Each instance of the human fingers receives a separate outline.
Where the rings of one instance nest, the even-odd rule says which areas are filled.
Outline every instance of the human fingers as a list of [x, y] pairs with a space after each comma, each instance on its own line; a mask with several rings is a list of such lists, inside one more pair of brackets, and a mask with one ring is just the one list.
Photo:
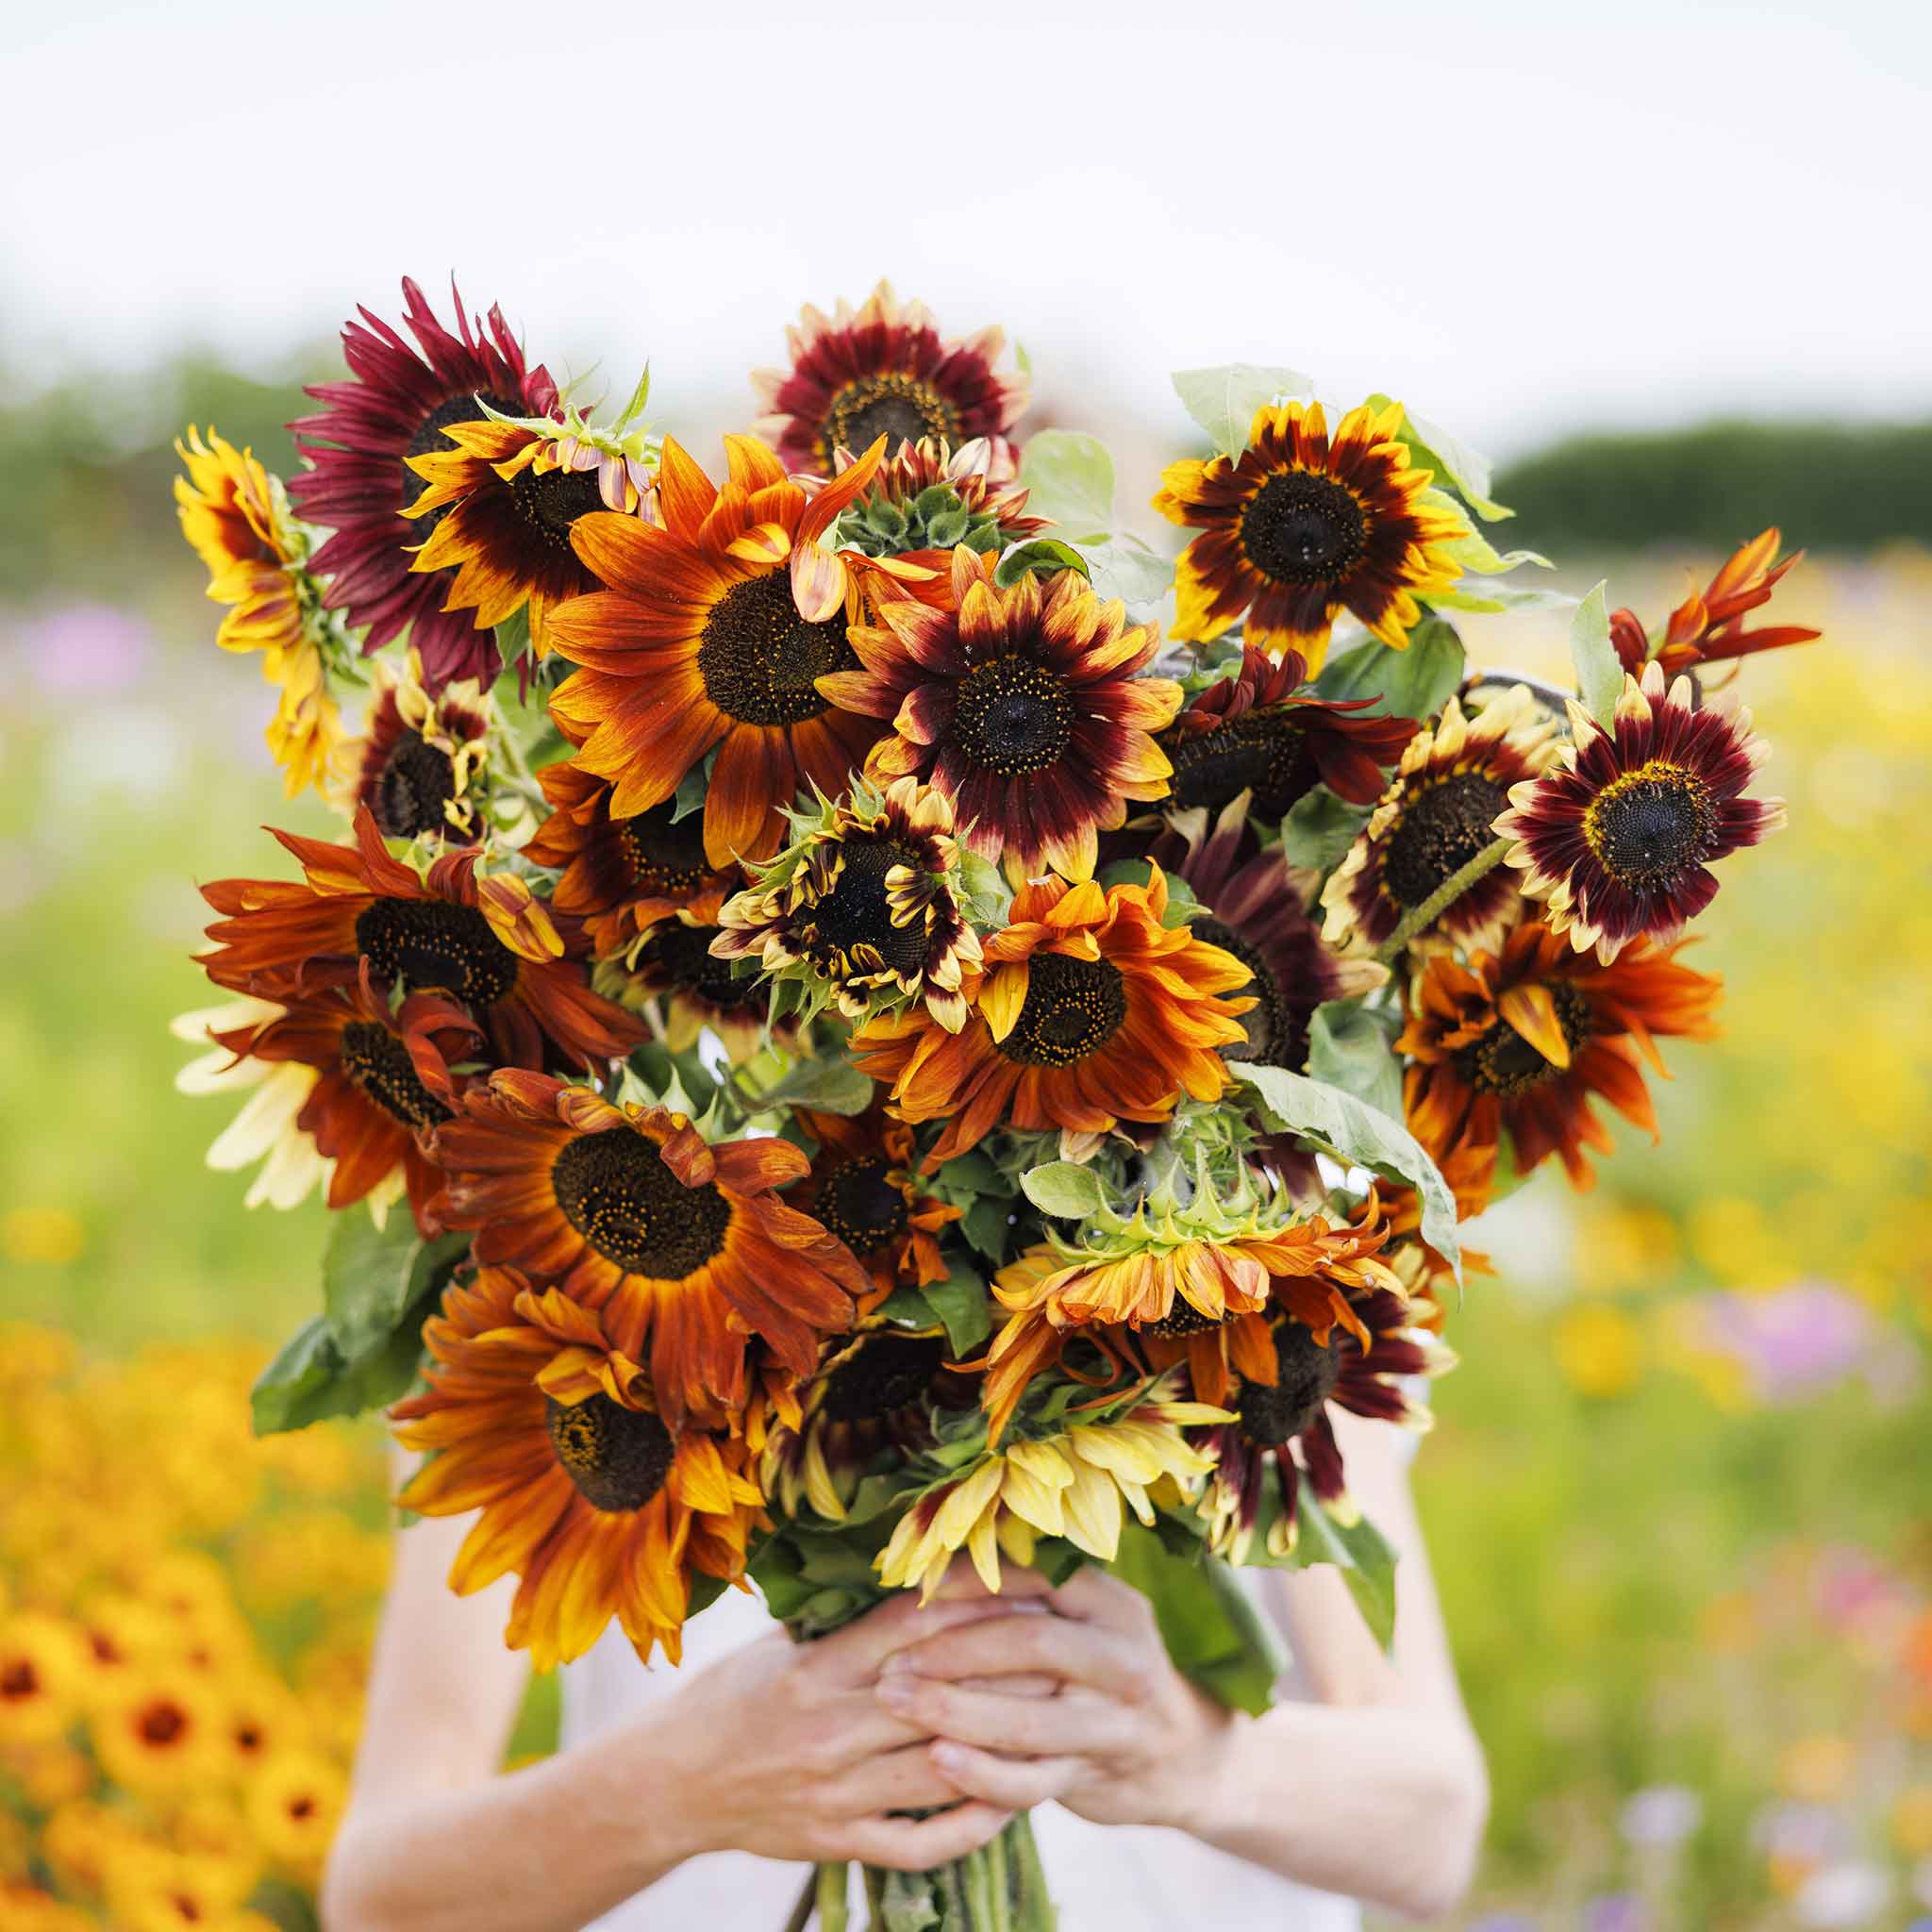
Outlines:
[[986, 1596], [958, 1598], [922, 1606], [914, 1593], [907, 1591], [811, 1645], [808, 1663], [841, 1683], [854, 1684], [870, 1681], [886, 1657], [920, 1638], [977, 1618], [1004, 1614], [997, 1600]]
[[1153, 1633], [1157, 1628], [1151, 1603], [1142, 1592], [1102, 1569], [1091, 1564], [1080, 1567], [1066, 1582], [1051, 1591], [1050, 1604], [1062, 1617], [1094, 1624], [1124, 1636], [1139, 1638]]
[[1053, 1588], [1044, 1576], [1029, 1567], [1004, 1561], [1001, 1566], [998, 1591], [990, 1590], [971, 1558], [963, 1555], [953, 1557], [934, 1597], [939, 1601], [996, 1598], [1005, 1604], [1024, 1600], [1043, 1602], [1051, 1596]]
[[961, 1795], [929, 1757], [929, 1738], [898, 1748], [874, 1754], [822, 1785], [808, 1799], [821, 1815], [839, 1821], [864, 1819], [895, 1810], [955, 1806]]
[[1105, 1755], [1124, 1749], [1131, 1740], [1132, 1715], [1122, 1704], [1083, 1690], [1047, 1699], [1013, 1698], [903, 1673], [882, 1678], [874, 1694], [891, 1712], [934, 1737], [1025, 1756]]
[[1091, 1773], [1091, 1765], [1074, 1757], [1014, 1758], [946, 1740], [937, 1740], [925, 1749], [939, 1774], [958, 1794], [1014, 1810], [1024, 1810], [1060, 1796]]
[[884, 1660], [882, 1675], [909, 1674], [945, 1680], [998, 1678], [1020, 1673], [1084, 1685], [1123, 1702], [1137, 1702], [1148, 1689], [1146, 1661], [1138, 1649], [1114, 1632], [1093, 1624], [1034, 1615], [990, 1618], [923, 1637]]
[[824, 1857], [855, 1859], [882, 1868], [904, 1871], [924, 1871], [962, 1857], [987, 1843], [1009, 1822], [1011, 1812], [973, 1800], [920, 1820], [882, 1818], [858, 1821], [832, 1835]]

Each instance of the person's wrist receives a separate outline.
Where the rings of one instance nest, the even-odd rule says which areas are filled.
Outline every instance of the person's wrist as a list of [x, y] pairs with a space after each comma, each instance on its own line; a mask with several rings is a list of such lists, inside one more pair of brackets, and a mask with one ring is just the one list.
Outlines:
[[1157, 1792], [1158, 1816], [1147, 1821], [1202, 1838], [1209, 1836], [1216, 1821], [1225, 1821], [1225, 1804], [1243, 1718], [1189, 1683], [1185, 1686], [1185, 1712], [1176, 1747], [1167, 1755], [1167, 1768]]
[[733, 1848], [724, 1829], [728, 1810], [713, 1789], [714, 1748], [681, 1725], [675, 1698], [632, 1721], [613, 1741], [618, 1749], [620, 1788], [627, 1793], [627, 1813], [638, 1828], [631, 1848], [645, 1883], [691, 1857]]

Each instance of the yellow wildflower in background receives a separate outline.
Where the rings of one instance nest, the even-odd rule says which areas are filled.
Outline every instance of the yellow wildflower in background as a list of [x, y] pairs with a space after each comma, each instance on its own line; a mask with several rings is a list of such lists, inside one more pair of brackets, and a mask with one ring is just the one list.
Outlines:
[[1607, 1399], [1628, 1393], [1641, 1377], [1643, 1352], [1640, 1330], [1631, 1318], [1617, 1308], [1601, 1303], [1584, 1303], [1565, 1311], [1555, 1324], [1551, 1343], [1558, 1369], [1573, 1387], [1585, 1396]]

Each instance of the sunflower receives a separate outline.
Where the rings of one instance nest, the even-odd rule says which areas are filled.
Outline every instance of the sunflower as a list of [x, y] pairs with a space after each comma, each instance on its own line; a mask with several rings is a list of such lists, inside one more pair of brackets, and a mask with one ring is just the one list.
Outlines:
[[1108, 1421], [1080, 1424], [986, 1453], [963, 1471], [930, 1487], [903, 1514], [874, 1565], [887, 1588], [921, 1587], [923, 1602], [938, 1588], [954, 1555], [964, 1547], [989, 1591], [1001, 1589], [1000, 1553], [1024, 1565], [1032, 1562], [1038, 1535], [1063, 1537], [1091, 1557], [1109, 1562], [1117, 1556], [1125, 1503], [1143, 1524], [1153, 1524], [1157, 1505], [1173, 1505], [1196, 1492], [1212, 1469], [1210, 1457], [1189, 1445], [1182, 1429], [1227, 1421], [1227, 1410], [1166, 1397], [1157, 1386]]
[[855, 1022], [919, 1001], [941, 1025], [957, 1033], [970, 1010], [962, 987], [981, 962], [980, 941], [960, 901], [967, 896], [951, 806], [943, 794], [907, 775], [880, 791], [861, 783], [844, 802], [824, 801], [813, 815], [793, 814], [793, 841], [759, 870], [756, 885], [724, 907], [712, 950], [720, 959], [756, 958], [765, 980], [793, 980], [804, 986], [808, 1011], [835, 999], [841, 1012]]
[[346, 747], [341, 802], [352, 817], [358, 808], [368, 808], [385, 838], [406, 841], [431, 835], [467, 843], [475, 834], [476, 815], [471, 789], [486, 758], [491, 715], [490, 698], [469, 680], [447, 684], [433, 699], [423, 687], [419, 658], [412, 649], [400, 671], [385, 659], [376, 659], [375, 688], [363, 735]]
[[261, 1915], [242, 1909], [251, 1875], [229, 1860], [171, 1850], [150, 1840], [128, 1847], [108, 1863], [105, 1873], [106, 1903], [117, 1932], [183, 1932], [183, 1928], [201, 1927], [206, 1932], [256, 1932], [264, 1923]]
[[1170, 822], [1170, 836], [1154, 849], [1179, 845], [1181, 855], [1172, 867], [1205, 910], [1190, 922], [1194, 938], [1223, 948], [1248, 967], [1253, 977], [1241, 991], [1251, 1001], [1242, 1018], [1245, 1040], [1224, 1049], [1224, 1058], [1302, 1070], [1307, 1064], [1313, 1012], [1324, 1002], [1359, 995], [1387, 980], [1387, 970], [1370, 958], [1339, 955], [1327, 948], [1309, 908], [1318, 876], [1289, 866], [1278, 844], [1262, 847], [1250, 827], [1251, 797], [1241, 791], [1222, 810], [1210, 828], [1205, 808], [1176, 814]]
[[913, 1129], [887, 1114], [876, 1101], [863, 1114], [848, 1117], [799, 1108], [792, 1116], [817, 1144], [808, 1173], [791, 1191], [796, 1204], [846, 1245], [871, 1274], [874, 1289], [860, 1306], [861, 1315], [901, 1284], [921, 1286], [947, 1279], [950, 1272], [939, 1249], [939, 1231], [961, 1218], [961, 1209], [922, 1191], [917, 1173], [917, 1152]]
[[879, 728], [841, 710], [814, 688], [821, 675], [857, 662], [846, 641], [847, 570], [819, 541], [874, 476], [879, 446], [809, 498], [760, 443], [728, 437], [729, 479], [721, 492], [673, 439], [665, 441], [658, 486], [663, 528], [604, 511], [581, 517], [571, 532], [575, 554], [608, 589], [569, 601], [552, 612], [547, 628], [557, 650], [582, 667], [552, 693], [551, 713], [578, 745], [573, 763], [612, 783], [611, 812], [629, 817], [671, 800], [685, 774], [715, 748], [703, 821], [707, 858], [713, 868], [771, 855], [783, 839], [783, 812], [806, 782], [830, 796], [843, 791]]
[[509, 417], [550, 416], [558, 405], [557, 388], [541, 365], [531, 368], [497, 307], [475, 327], [452, 285], [458, 331], [454, 336], [441, 325], [416, 283], [404, 278], [405, 319], [423, 353], [366, 308], [343, 329], [342, 343], [352, 378], [307, 390], [325, 408], [291, 425], [310, 469], [292, 479], [289, 492], [306, 518], [333, 531], [312, 558], [314, 570], [330, 577], [328, 598], [356, 628], [368, 627], [363, 649], [371, 654], [408, 628], [433, 692], [453, 680], [492, 681], [500, 662], [493, 637], [463, 613], [441, 610], [450, 580], [411, 571], [425, 531], [403, 515], [423, 487], [408, 459], [447, 446], [446, 428], [478, 419], [478, 399]]
[[439, 1208], [447, 1226], [476, 1228], [475, 1254], [482, 1262], [523, 1265], [602, 1315], [617, 1348], [648, 1365], [659, 1407], [675, 1424], [688, 1409], [741, 1408], [746, 1396], [745, 1339], [758, 1335], [793, 1374], [808, 1374], [817, 1366], [819, 1335], [849, 1327], [853, 1300], [872, 1285], [848, 1250], [819, 1223], [777, 1199], [775, 1191], [806, 1176], [810, 1165], [801, 1150], [777, 1138], [707, 1144], [684, 1116], [658, 1107], [613, 1108], [591, 1091], [536, 1074], [501, 1071], [464, 1096], [464, 1113], [439, 1131], [435, 1149], [449, 1176]]
[[1357, 806], [1374, 804], [1386, 786], [1385, 768], [1393, 765], [1418, 727], [1411, 718], [1357, 716], [1378, 699], [1323, 700], [1300, 690], [1307, 675], [1304, 659], [1291, 650], [1276, 661], [1261, 649], [1247, 645], [1237, 673], [1208, 685], [1191, 699], [1159, 740], [1174, 767], [1170, 808], [1203, 807], [1217, 812], [1243, 791], [1251, 791], [1254, 815], [1274, 824], [1318, 784]]
[[[1546, 770], [1557, 754], [1557, 724], [1520, 683], [1491, 699], [1472, 717], [1453, 695], [1435, 723], [1409, 740], [1397, 773], [1364, 829], [1323, 889], [1324, 938], [1332, 944], [1350, 939], [1368, 949], [1384, 945], [1404, 919], [1496, 841], [1495, 820], [1506, 810], [1511, 787]], [[1492, 946], [1521, 916], [1521, 895], [1512, 874], [1496, 866], [1450, 902], [1410, 943], [1426, 952], [1450, 945]]]
[[[1670, 679], [1697, 666], [1738, 659], [1768, 650], [1817, 640], [1823, 633], [1802, 625], [1771, 625], [1750, 630], [1744, 621], [1746, 614], [1768, 602], [1780, 579], [1804, 557], [1802, 550], [1780, 558], [1781, 532], [1774, 525], [1735, 551], [1702, 592], [1693, 591], [1670, 615], [1654, 658]], [[1620, 608], [1610, 616], [1611, 636], [1624, 669], [1630, 676], [1640, 676], [1652, 655], [1651, 641], [1636, 612]]]
[[211, 430], [206, 442], [192, 426], [175, 448], [190, 473], [175, 479], [175, 489], [183, 532], [210, 573], [208, 596], [229, 608], [217, 631], [217, 641], [225, 650], [263, 652], [263, 676], [278, 692], [277, 708], [265, 734], [289, 798], [311, 785], [325, 791], [343, 735], [338, 708], [327, 692], [318, 636], [320, 618], [315, 583], [307, 571], [308, 541], [290, 517], [282, 485], [246, 450], [240, 452]]
[[326, 1196], [330, 1208], [343, 1208], [379, 1190], [392, 1195], [398, 1169], [420, 1232], [427, 1239], [438, 1232], [428, 1204], [441, 1185], [441, 1174], [425, 1151], [429, 1134], [452, 1116], [460, 1082], [451, 1074], [451, 1063], [472, 1058], [482, 1031], [462, 1009], [429, 992], [410, 992], [395, 1007], [374, 988], [365, 961], [359, 982], [292, 999], [276, 1016], [211, 1036], [238, 1060], [293, 1061], [314, 1068], [319, 1074], [294, 1124], [333, 1165]]
[[1014, 449], [1007, 434], [1026, 406], [1028, 388], [1024, 375], [995, 372], [1006, 341], [1002, 329], [990, 326], [964, 340], [943, 341], [923, 303], [901, 304], [883, 279], [856, 312], [841, 300], [830, 318], [808, 304], [797, 325], [788, 328], [790, 368], [755, 372], [752, 380], [766, 411], [753, 425], [793, 471], [831, 475], [839, 449], [862, 449], [883, 435], [891, 452], [936, 437], [957, 445], [987, 439], [989, 472], [1000, 479], [1013, 475]]
[[482, 421], [448, 425], [442, 434], [450, 446], [409, 458], [409, 465], [428, 485], [403, 513], [429, 531], [410, 570], [441, 575], [448, 587], [443, 610], [472, 609], [476, 626], [490, 629], [527, 608], [531, 648], [540, 660], [549, 653], [548, 616], [558, 604], [599, 588], [601, 582], [572, 548], [572, 532], [578, 518], [594, 511], [637, 517], [643, 511], [649, 474], [628, 463], [608, 464], [596, 445], [552, 424]]
[[224, 1752], [216, 1696], [211, 1687], [194, 1674], [178, 1670], [138, 1671], [91, 1713], [90, 1733], [94, 1751], [107, 1776], [131, 1791], [162, 1792], [189, 1788], [194, 1781], [219, 1774]]
[[51, 1741], [63, 1735], [76, 1712], [85, 1679], [85, 1644], [81, 1635], [68, 1621], [32, 1610], [20, 1610], [0, 1619], [0, 1746], [9, 1747]]
[[54, 1894], [32, 1883], [0, 1877], [0, 1924], [11, 1932], [96, 1932], [98, 1921], [81, 1907], [61, 1902]]
[[1241, 621], [1244, 641], [1271, 653], [1292, 649], [1320, 670], [1336, 616], [1346, 608], [1377, 639], [1399, 651], [1423, 614], [1418, 601], [1450, 588], [1462, 573], [1450, 546], [1470, 534], [1469, 525], [1448, 498], [1433, 491], [1433, 472], [1413, 468], [1401, 437], [1403, 406], [1359, 407], [1342, 417], [1331, 441], [1321, 404], [1290, 402], [1257, 409], [1241, 456], [1180, 460], [1166, 468], [1153, 506], [1174, 524], [1205, 532], [1187, 546], [1176, 565], [1177, 640], [1207, 642]]
[[249, 1773], [243, 1790], [247, 1820], [260, 1847], [275, 1864], [307, 1876], [318, 1874], [347, 1804], [347, 1781], [338, 1765], [309, 1749], [287, 1748], [272, 1753]]
[[707, 1031], [716, 1035], [734, 1065], [754, 1059], [769, 1041], [788, 1051], [809, 1050], [795, 1014], [773, 1020], [771, 990], [755, 974], [737, 974], [730, 961], [715, 955], [711, 948], [727, 936], [722, 924], [701, 922], [695, 913], [680, 913], [658, 922], [634, 939], [620, 958], [597, 963], [592, 983], [603, 993], [651, 1021], [654, 1036], [675, 1054], [696, 1045]]
[[1061, 1357], [1067, 1336], [1077, 1332], [1117, 1368], [1167, 1370], [1186, 1364], [1192, 1396], [1203, 1402], [1221, 1402], [1234, 1375], [1266, 1382], [1272, 1362], [1266, 1344], [1270, 1321], [1285, 1311], [1325, 1344], [1333, 1326], [1357, 1324], [1349, 1291], [1365, 1287], [1397, 1289], [1396, 1277], [1374, 1257], [1388, 1240], [1373, 1200], [1358, 1224], [1337, 1226], [1320, 1215], [1302, 1217], [1285, 1198], [1243, 1192], [1224, 1203], [1204, 1187], [1187, 1206], [1150, 1213], [1143, 1203], [1129, 1220], [1103, 1213], [1085, 1224], [1077, 1243], [1053, 1236], [998, 1274], [992, 1291], [1009, 1317], [988, 1350], [983, 1399], [995, 1443], [1035, 1374]]
[[923, 1164], [927, 1172], [977, 1143], [996, 1124], [1077, 1135], [1102, 1134], [1119, 1120], [1164, 1121], [1184, 1092], [1201, 1102], [1219, 1099], [1230, 1078], [1216, 1049], [1246, 1039], [1239, 1016], [1248, 1008], [1245, 997], [1223, 998], [1247, 985], [1249, 970], [1229, 953], [1197, 940], [1185, 925], [1166, 927], [1167, 880], [1156, 865], [1148, 886], [1074, 884], [1056, 878], [1022, 888], [1013, 902], [1011, 923], [983, 944], [988, 969], [972, 1016], [959, 1033], [949, 1032], [922, 1009], [873, 1021], [852, 1038], [854, 1063], [890, 1088], [893, 1111], [909, 1123], [944, 1119], [948, 1124]]
[[244, 997], [226, 1004], [181, 1014], [169, 1024], [174, 1037], [209, 1050], [176, 1073], [175, 1088], [184, 1094], [247, 1093], [240, 1112], [209, 1147], [206, 1163], [217, 1172], [231, 1172], [261, 1163], [243, 1199], [251, 1208], [264, 1201], [280, 1209], [293, 1208], [328, 1180], [331, 1165], [295, 1124], [319, 1077], [312, 1067], [236, 1059], [232, 1054], [211, 1044], [215, 1034], [272, 1019], [286, 1009], [275, 1003]]
[[636, 939], [662, 921], [684, 915], [700, 926], [715, 925], [723, 903], [743, 881], [739, 867], [712, 868], [706, 855], [703, 811], [680, 815], [671, 800], [629, 817], [612, 812], [612, 783], [567, 759], [545, 767], [536, 774], [551, 809], [521, 852], [532, 863], [561, 871], [551, 900], [556, 910], [583, 922], [599, 960], [622, 954]]
[[932, 1446], [926, 1407], [947, 1375], [948, 1343], [943, 1331], [920, 1332], [878, 1323], [823, 1343], [820, 1371], [799, 1391], [800, 1411], [797, 1417], [769, 1430], [761, 1459], [765, 1491], [787, 1517], [796, 1518], [803, 1503], [828, 1521], [843, 1521], [861, 1475], [881, 1449], [891, 1445], [908, 1456]]
[[1593, 946], [1606, 964], [1637, 936], [1666, 941], [1708, 905], [1719, 888], [1708, 865], [1785, 824], [1785, 803], [1742, 796], [1770, 748], [1750, 731], [1751, 714], [1724, 698], [1701, 706], [1689, 675], [1667, 683], [1662, 666], [1652, 661], [1638, 678], [1627, 675], [1607, 733], [1574, 699], [1569, 706], [1573, 737], [1548, 770], [1513, 787], [1495, 829], [1514, 841], [1507, 856], [1527, 897], [1543, 903], [1542, 919], [1581, 952]]
[[222, 917], [207, 930], [216, 947], [198, 960], [217, 986], [285, 1002], [298, 993], [357, 982], [365, 966], [380, 988], [441, 991], [475, 1014], [489, 1035], [495, 1058], [511, 1065], [542, 1066], [550, 1053], [585, 1067], [623, 1056], [643, 1037], [643, 1028], [618, 1007], [591, 992], [582, 965], [526, 887], [511, 874], [481, 875], [475, 850], [446, 853], [435, 859], [425, 877], [388, 856], [373, 815], [364, 808], [356, 814], [356, 845], [338, 846], [276, 830], [275, 837], [302, 863], [307, 883], [228, 878], [203, 887], [203, 896]]
[[1404, 1107], [1411, 1132], [1439, 1161], [1464, 1157], [1486, 1175], [1507, 1131], [1518, 1171], [1526, 1174], [1553, 1152], [1560, 1156], [1573, 1185], [1588, 1189], [1594, 1177], [1583, 1149], [1609, 1152], [1611, 1140], [1591, 1108], [1595, 1093], [1655, 1137], [1658, 1131], [1640, 1066], [1640, 1055], [1664, 1074], [1655, 1037], [1714, 1038], [1713, 1011], [1723, 982], [1675, 962], [1682, 941], [1665, 947], [1636, 940], [1608, 966], [1574, 951], [1542, 923], [1531, 920], [1509, 934], [1498, 953], [1476, 952], [1465, 968], [1444, 955], [1431, 958], [1412, 990], [1412, 1009], [1396, 1051], [1408, 1057]]
[[967, 844], [988, 858], [1002, 858], [1015, 884], [1050, 867], [1074, 878], [1091, 877], [1099, 832], [1124, 824], [1128, 801], [1164, 797], [1172, 768], [1152, 735], [1172, 720], [1181, 702], [1181, 687], [1171, 678], [1136, 676], [1159, 648], [1152, 626], [1128, 626], [1121, 602], [1103, 604], [1077, 572], [1061, 572], [1045, 588], [1031, 573], [1009, 590], [995, 586], [989, 561], [962, 544], [952, 553], [950, 607], [934, 609], [909, 596], [879, 604], [877, 626], [853, 626], [850, 644], [863, 667], [821, 677], [818, 688], [842, 708], [891, 723], [893, 734], [874, 750], [870, 770], [889, 779], [916, 774], [951, 801]]
[[747, 1537], [760, 1510], [760, 1493], [744, 1473], [742, 1445], [683, 1424], [661, 1406], [652, 1378], [597, 1312], [559, 1291], [534, 1292], [515, 1270], [483, 1267], [471, 1284], [446, 1290], [442, 1313], [425, 1324], [428, 1389], [391, 1410], [400, 1442], [431, 1457], [401, 1493], [402, 1506], [431, 1516], [480, 1512], [450, 1572], [451, 1588], [469, 1595], [512, 1571], [521, 1577], [505, 1638], [542, 1670], [584, 1655], [614, 1616], [646, 1662], [658, 1644], [676, 1663], [692, 1571], [735, 1582], [743, 1573]]
[[1263, 1513], [1270, 1474], [1276, 1484], [1276, 1507], [1269, 1512], [1264, 1542], [1271, 1557], [1285, 1557], [1296, 1544], [1300, 1482], [1305, 1478], [1325, 1509], [1346, 1524], [1360, 1516], [1346, 1495], [1343, 1462], [1328, 1413], [1329, 1403], [1354, 1413], [1424, 1433], [1433, 1424], [1432, 1410], [1412, 1392], [1416, 1381], [1443, 1373], [1456, 1362], [1451, 1351], [1414, 1325], [1412, 1310], [1400, 1295], [1372, 1288], [1353, 1297], [1352, 1321], [1320, 1337], [1291, 1317], [1270, 1324], [1264, 1340], [1273, 1374], [1244, 1380], [1232, 1401], [1236, 1415], [1196, 1441], [1213, 1458], [1214, 1473], [1198, 1505], [1213, 1549], [1235, 1563], [1243, 1563]]

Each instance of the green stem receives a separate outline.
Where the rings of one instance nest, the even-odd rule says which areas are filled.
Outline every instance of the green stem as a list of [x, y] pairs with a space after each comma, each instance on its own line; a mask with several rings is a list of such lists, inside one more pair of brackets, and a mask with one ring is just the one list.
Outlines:
[[1448, 907], [1503, 861], [1511, 842], [1507, 838], [1497, 838], [1406, 915], [1375, 956], [1384, 965], [1391, 962]]
[[819, 1932], [845, 1932], [848, 1924], [848, 1896], [847, 1865], [842, 1861], [821, 1863], [816, 1872], [816, 1900]]

